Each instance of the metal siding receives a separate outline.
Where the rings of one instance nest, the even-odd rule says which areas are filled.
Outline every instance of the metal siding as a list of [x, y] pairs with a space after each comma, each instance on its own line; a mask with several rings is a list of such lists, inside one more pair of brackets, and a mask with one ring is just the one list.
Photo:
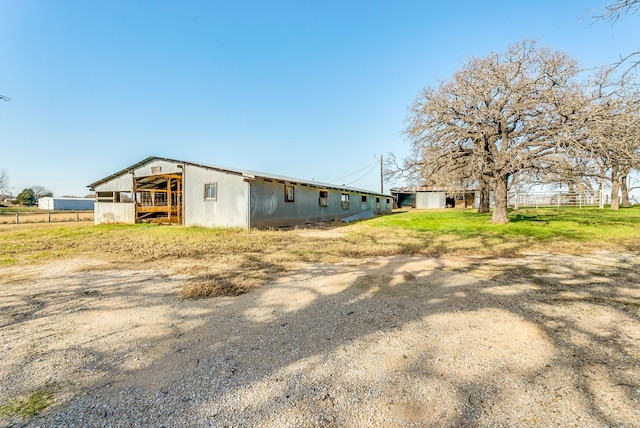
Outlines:
[[90, 210], [94, 209], [95, 199], [63, 199], [53, 198], [52, 203], [53, 210]]
[[[189, 226], [220, 227], [234, 227], [247, 228], [247, 190], [248, 184], [243, 177], [235, 174], [211, 170], [187, 164], [184, 169], [183, 182], [184, 214], [184, 225]], [[215, 201], [204, 200], [204, 184], [217, 182], [217, 197]]]
[[416, 209], [434, 209], [445, 208], [446, 202], [446, 192], [416, 192]]
[[38, 206], [40, 210], [52, 210], [53, 204], [53, 198], [51, 197], [42, 197], [38, 199]]
[[116, 191], [133, 192], [133, 179], [132, 174], [128, 173], [121, 176], [117, 177], [105, 182], [95, 186], [94, 190], [97, 192], [111, 192]]
[[96, 202], [94, 206], [94, 224], [123, 223], [131, 224], [135, 223], [135, 210], [134, 203], [122, 203], [100, 202]]
[[134, 169], [134, 173], [136, 177], [143, 177], [153, 175], [152, 170], [153, 167], [160, 167], [161, 169], [160, 174], [167, 174], [182, 173], [182, 169], [177, 167], [183, 163], [178, 162], [172, 162], [165, 160], [158, 159], [154, 159], [148, 163], [140, 166]]
[[[318, 221], [342, 218], [368, 210], [391, 213], [392, 209], [392, 201], [387, 208], [385, 196], [379, 196], [381, 200], [380, 210], [376, 210], [375, 195], [367, 194], [367, 204], [361, 203], [362, 192], [344, 192], [337, 190], [320, 188], [298, 184], [286, 183], [295, 187], [295, 193], [294, 202], [285, 202], [285, 184], [277, 181], [268, 181], [259, 178], [251, 183], [251, 195], [250, 226], [257, 228], [275, 227], [289, 225], [302, 224], [308, 221]], [[320, 206], [319, 201], [319, 190], [328, 190], [328, 206]], [[342, 193], [348, 193], [350, 197], [349, 209], [342, 209], [341, 197]]]
[[[313, 182], [300, 181], [295, 185], [295, 202], [284, 202], [284, 185], [276, 179], [270, 182], [259, 176], [250, 181], [237, 171], [229, 170], [221, 171], [212, 167], [168, 159], [150, 158], [148, 163], [143, 162], [133, 166], [135, 177], [152, 175], [151, 168], [160, 165], [162, 174], [183, 172], [183, 194], [184, 224], [188, 226], [262, 228], [338, 218], [342, 218], [368, 210], [385, 213], [391, 213], [394, 203], [386, 204], [387, 195], [378, 195], [357, 189], [344, 190], [333, 188], [315, 187]], [[135, 222], [135, 211], [132, 204], [117, 204], [101, 202], [95, 204], [95, 220], [97, 224], [105, 214], [117, 218], [119, 222]], [[133, 191], [133, 175], [125, 169], [120, 175], [95, 186], [96, 192], [123, 191]], [[217, 200], [207, 202], [204, 198], [204, 183], [217, 182]], [[325, 207], [319, 205], [319, 189], [329, 191], [329, 205]], [[342, 210], [341, 193], [350, 194], [350, 209]], [[367, 204], [361, 204], [361, 194], [367, 194]], [[380, 209], [376, 208], [375, 197], [381, 197]], [[120, 206], [131, 205], [131, 213]]]
[[[177, 166], [182, 164], [178, 162], [171, 162], [164, 160], [154, 160], [146, 164], [136, 167], [133, 171], [135, 177], [143, 177], [153, 175], [151, 171], [152, 167], [160, 167], [162, 174], [182, 173], [182, 169]], [[133, 189], [133, 180], [130, 172], [126, 172], [121, 175], [110, 180], [95, 186], [95, 192], [101, 192], [118, 191], [131, 192]]]

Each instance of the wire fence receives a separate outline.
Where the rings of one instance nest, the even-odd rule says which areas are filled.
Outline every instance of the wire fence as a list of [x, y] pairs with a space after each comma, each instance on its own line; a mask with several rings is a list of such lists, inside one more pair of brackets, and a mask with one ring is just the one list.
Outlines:
[[94, 221], [94, 210], [90, 211], [50, 211], [40, 212], [36, 211], [30, 212], [4, 212], [0, 213], [0, 224], [42, 223], [65, 222]]

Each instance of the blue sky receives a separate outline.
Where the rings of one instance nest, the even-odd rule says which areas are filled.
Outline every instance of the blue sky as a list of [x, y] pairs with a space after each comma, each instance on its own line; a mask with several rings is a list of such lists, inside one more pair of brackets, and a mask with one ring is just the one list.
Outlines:
[[535, 0], [434, 2], [426, 1], [200, 1], [0, 0], [0, 94], [11, 98], [10, 102], [0, 102], [0, 167], [9, 173], [14, 194], [31, 185], [47, 186], [56, 195], [86, 195], [90, 183], [152, 155], [258, 171], [376, 190], [380, 187], [375, 155], [395, 153], [400, 159], [409, 153], [409, 143], [401, 136], [407, 108], [423, 87], [436, 85], [460, 68], [469, 56], [482, 56], [527, 38], [567, 53], [587, 68], [609, 63], [640, 47], [640, 15], [627, 15], [615, 24], [594, 22], [589, 11], [599, 9], [614, 0], [590, 1]]

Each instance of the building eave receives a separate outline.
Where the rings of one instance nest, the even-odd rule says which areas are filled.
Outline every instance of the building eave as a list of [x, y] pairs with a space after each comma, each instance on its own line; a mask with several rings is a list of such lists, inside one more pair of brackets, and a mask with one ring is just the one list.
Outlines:
[[259, 178], [265, 179], [305, 185], [321, 189], [329, 189], [347, 192], [354, 192], [390, 198], [392, 195], [346, 186], [319, 182], [272, 174], [240, 169], [224, 167], [174, 159], [154, 156], [150, 156], [137, 163], [132, 165], [106, 177], [88, 185], [93, 192], [96, 186], [128, 173], [137, 168], [153, 161], [159, 160], [174, 163], [188, 165], [239, 175], [252, 180]]

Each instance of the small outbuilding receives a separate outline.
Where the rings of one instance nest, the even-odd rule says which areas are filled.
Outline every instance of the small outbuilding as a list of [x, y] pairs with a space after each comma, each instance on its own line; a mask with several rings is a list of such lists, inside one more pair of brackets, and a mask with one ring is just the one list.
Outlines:
[[396, 201], [397, 207], [402, 208], [431, 209], [458, 208], [477, 208], [477, 204], [479, 200], [478, 192], [474, 190], [461, 190], [453, 188], [431, 187], [420, 186], [416, 187], [391, 188], [391, 193]]
[[83, 198], [61, 197], [42, 197], [38, 199], [38, 207], [42, 210], [69, 210], [74, 211], [93, 210], [95, 202], [94, 198]]
[[287, 226], [333, 219], [340, 219], [369, 211], [376, 214], [393, 212], [393, 201], [390, 195], [354, 188], [263, 173], [152, 156], [87, 186], [96, 194], [94, 213], [94, 223], [129, 223], [152, 222], [212, 227], [265, 228]]

